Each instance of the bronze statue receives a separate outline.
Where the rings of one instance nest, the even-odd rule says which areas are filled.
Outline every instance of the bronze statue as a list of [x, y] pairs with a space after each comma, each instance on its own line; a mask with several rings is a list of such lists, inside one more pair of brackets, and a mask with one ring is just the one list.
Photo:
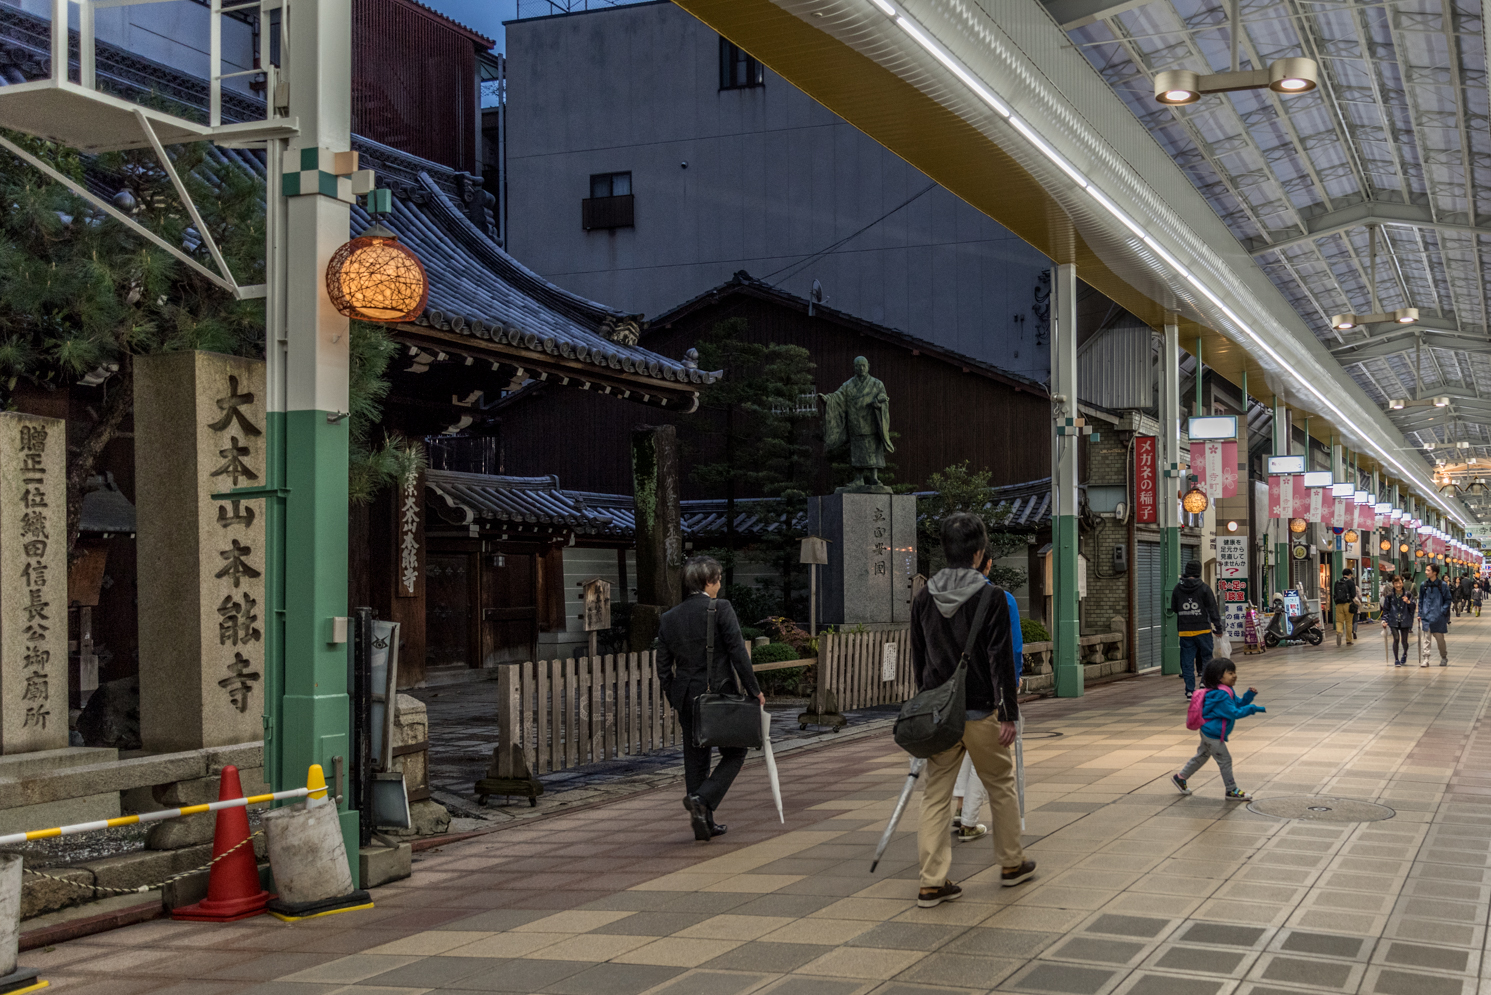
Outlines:
[[826, 451], [832, 452], [848, 444], [850, 463], [859, 476], [849, 486], [838, 488], [837, 492], [872, 493], [890, 493], [892, 489], [878, 481], [878, 470], [886, 466], [886, 455], [895, 451], [890, 438], [889, 403], [886, 388], [880, 380], [870, 376], [868, 360], [862, 356], [854, 360], [855, 375], [831, 394], [819, 394], [825, 404], [824, 438]]

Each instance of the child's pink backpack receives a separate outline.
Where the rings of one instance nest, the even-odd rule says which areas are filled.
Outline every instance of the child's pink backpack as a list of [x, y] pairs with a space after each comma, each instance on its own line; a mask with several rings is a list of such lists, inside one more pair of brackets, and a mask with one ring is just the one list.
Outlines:
[[1186, 725], [1187, 730], [1199, 731], [1205, 723], [1204, 714], [1204, 701], [1210, 690], [1225, 690], [1230, 694], [1234, 693], [1224, 685], [1220, 685], [1215, 689], [1209, 689], [1199, 686], [1192, 695], [1189, 704]]

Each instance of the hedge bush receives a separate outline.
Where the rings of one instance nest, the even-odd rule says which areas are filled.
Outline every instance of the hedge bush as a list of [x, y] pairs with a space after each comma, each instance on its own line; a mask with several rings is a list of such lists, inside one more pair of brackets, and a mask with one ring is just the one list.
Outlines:
[[1043, 623], [1038, 620], [1027, 618], [1021, 618], [1022, 639], [1025, 644], [1050, 641], [1051, 637]]
[[752, 662], [758, 664], [779, 662], [798, 659], [799, 655], [798, 651], [790, 645], [785, 643], [769, 643], [754, 647], [752, 654]]

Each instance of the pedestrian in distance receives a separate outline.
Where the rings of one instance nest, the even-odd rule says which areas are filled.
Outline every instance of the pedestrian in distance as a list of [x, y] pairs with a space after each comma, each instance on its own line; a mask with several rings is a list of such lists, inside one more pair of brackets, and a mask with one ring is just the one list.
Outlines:
[[1252, 796], [1238, 788], [1233, 775], [1232, 759], [1227, 743], [1231, 729], [1238, 719], [1266, 711], [1265, 707], [1252, 703], [1257, 693], [1251, 686], [1239, 699], [1233, 690], [1238, 675], [1233, 660], [1217, 657], [1208, 662], [1203, 674], [1203, 696], [1199, 702], [1194, 698], [1188, 711], [1187, 728], [1200, 731], [1200, 743], [1196, 753], [1178, 773], [1172, 775], [1171, 781], [1183, 795], [1193, 794], [1187, 782], [1210, 758], [1215, 760], [1224, 782], [1226, 800], [1249, 801]]
[[1462, 611], [1469, 612], [1471, 607], [1475, 586], [1474, 582], [1468, 573], [1462, 573], [1459, 579], [1456, 592], [1457, 596], [1457, 618]]
[[1381, 618], [1383, 627], [1392, 633], [1394, 666], [1405, 667], [1412, 640], [1412, 634], [1415, 612], [1415, 602], [1406, 590], [1403, 578], [1395, 575], [1392, 580], [1391, 587], [1383, 599]]
[[1190, 700], [1196, 688], [1196, 676], [1211, 658], [1214, 650], [1214, 633], [1222, 632], [1222, 623], [1214, 592], [1201, 581], [1201, 564], [1194, 560], [1186, 563], [1182, 578], [1172, 590], [1170, 612], [1177, 616], [1178, 633], [1180, 638], [1180, 659], [1185, 699]]
[[1486, 588], [1486, 582], [1484, 578], [1476, 579], [1473, 589], [1472, 595], [1475, 617], [1480, 617], [1483, 600]]
[[[1433, 636], [1440, 654], [1440, 667], [1448, 665], [1445, 636], [1449, 623], [1449, 615], [1453, 595], [1449, 585], [1440, 578], [1440, 567], [1436, 564], [1429, 564], [1427, 568], [1428, 578], [1420, 585], [1418, 599], [1418, 613], [1422, 631]], [[1427, 657], [1420, 666], [1428, 667]]]
[[1338, 647], [1342, 645], [1343, 633], [1347, 645], [1353, 645], [1355, 638], [1355, 623], [1356, 605], [1358, 594], [1352, 570], [1348, 568], [1343, 571], [1333, 588], [1334, 614]]
[[[1019, 629], [1013, 597], [998, 586], [990, 585], [979, 570], [987, 548], [987, 534], [982, 518], [966, 512], [953, 512], [941, 521], [941, 541], [948, 566], [934, 575], [911, 602], [911, 644], [913, 670], [918, 689], [938, 687], [953, 679], [966, 646], [968, 650], [965, 681], [965, 721], [961, 740], [952, 747], [927, 759], [918, 840], [920, 874], [918, 906], [927, 909], [961, 897], [962, 889], [948, 877], [951, 866], [952, 834], [948, 831], [954, 786], [965, 754], [972, 756], [972, 768], [988, 795], [990, 824], [1002, 886], [1011, 887], [1031, 879], [1037, 864], [1026, 859], [1020, 840], [1020, 817], [1013, 750], [1019, 716], [1014, 629]], [[971, 631], [983, 605], [981, 632]]]
[[[720, 761], [711, 773], [712, 748], [693, 745], [693, 701], [709, 687], [719, 688], [732, 668], [742, 687], [764, 707], [764, 697], [754, 676], [750, 655], [744, 643], [736, 613], [728, 600], [717, 599], [722, 580], [722, 568], [716, 559], [706, 556], [693, 556], [683, 564], [682, 578], [685, 600], [661, 616], [655, 660], [662, 692], [678, 715], [683, 739], [686, 795], [683, 800], [697, 841], [707, 841], [726, 832], [727, 826], [715, 823], [714, 814], [745, 761], [746, 748], [719, 748]], [[714, 660], [706, 661], [711, 605], [714, 609]]]

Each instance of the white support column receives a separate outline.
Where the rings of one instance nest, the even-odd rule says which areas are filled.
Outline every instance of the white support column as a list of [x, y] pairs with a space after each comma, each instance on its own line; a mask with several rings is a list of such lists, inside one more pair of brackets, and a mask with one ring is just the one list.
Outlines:
[[1082, 696], [1084, 689], [1084, 677], [1079, 651], [1080, 627], [1078, 593], [1078, 449], [1082, 426], [1078, 408], [1076, 329], [1076, 266], [1062, 263], [1055, 268], [1053, 322], [1051, 334], [1051, 388], [1055, 429], [1052, 439], [1052, 457], [1053, 653], [1053, 666], [1056, 695], [1060, 697]]
[[1157, 516], [1161, 539], [1163, 632], [1161, 663], [1161, 675], [1181, 674], [1177, 617], [1169, 611], [1170, 594], [1180, 579], [1180, 524], [1178, 498], [1180, 487], [1180, 421], [1181, 417], [1178, 325], [1173, 320], [1164, 324], [1164, 342], [1161, 356], [1162, 384], [1160, 404], [1162, 474], [1159, 487]]

